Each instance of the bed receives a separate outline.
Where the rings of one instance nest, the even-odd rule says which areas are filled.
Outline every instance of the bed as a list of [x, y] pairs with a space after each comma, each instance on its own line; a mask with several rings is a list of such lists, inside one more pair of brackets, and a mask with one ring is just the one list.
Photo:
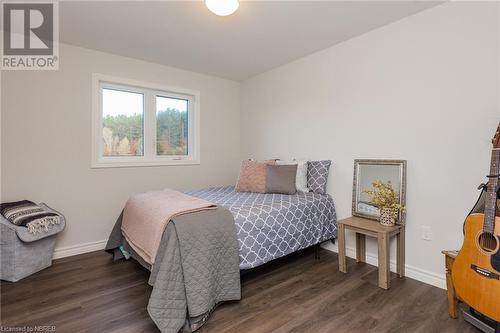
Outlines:
[[187, 194], [210, 201], [227, 209], [233, 214], [235, 221], [240, 254], [240, 269], [248, 269], [256, 267], [270, 261], [287, 255], [291, 253], [335, 238], [337, 233], [335, 208], [331, 196], [313, 193], [299, 193], [292, 195], [243, 192], [236, 192], [232, 186], [215, 187], [187, 192]]
[[148, 313], [162, 332], [176, 333], [181, 330], [194, 331], [200, 328], [208, 319], [219, 303], [241, 299], [240, 270], [248, 270], [294, 252], [335, 238], [337, 233], [335, 208], [332, 199], [329, 195], [310, 193], [299, 193], [292, 195], [236, 192], [232, 186], [225, 186], [192, 191], [185, 193], [217, 204], [217, 209], [194, 212], [174, 217], [167, 225], [162, 237], [155, 264], [151, 266], [133, 250], [123, 237], [121, 229], [123, 213], [118, 217], [105, 249], [113, 254], [116, 259], [130, 256], [151, 271], [148, 283], [153, 286], [148, 306]]

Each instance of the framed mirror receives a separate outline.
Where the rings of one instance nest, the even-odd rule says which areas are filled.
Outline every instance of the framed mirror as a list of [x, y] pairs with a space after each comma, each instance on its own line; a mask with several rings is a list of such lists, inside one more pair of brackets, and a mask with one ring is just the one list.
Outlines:
[[[352, 215], [378, 220], [380, 216], [380, 208], [372, 202], [370, 195], [366, 191], [373, 190], [373, 183], [379, 181], [390, 185], [398, 195], [400, 205], [405, 206], [406, 202], [405, 198], [406, 192], [406, 160], [387, 160], [365, 159], [355, 159], [354, 164], [353, 191], [352, 206]], [[397, 223], [405, 225], [405, 219], [406, 215], [403, 211], [398, 213]]]

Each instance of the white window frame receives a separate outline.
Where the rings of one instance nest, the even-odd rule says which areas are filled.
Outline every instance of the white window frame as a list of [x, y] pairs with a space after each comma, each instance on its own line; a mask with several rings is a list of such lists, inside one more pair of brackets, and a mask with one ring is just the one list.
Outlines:
[[[91, 168], [105, 168], [176, 165], [191, 165], [200, 164], [200, 91], [171, 87], [155, 84], [94, 73], [92, 77], [92, 92], [93, 96], [92, 115], [92, 147]], [[143, 143], [143, 156], [103, 156], [102, 131], [102, 88], [107, 88], [144, 94], [144, 107], [143, 122], [144, 126]], [[188, 99], [188, 156], [162, 156], [156, 154], [156, 96]]]

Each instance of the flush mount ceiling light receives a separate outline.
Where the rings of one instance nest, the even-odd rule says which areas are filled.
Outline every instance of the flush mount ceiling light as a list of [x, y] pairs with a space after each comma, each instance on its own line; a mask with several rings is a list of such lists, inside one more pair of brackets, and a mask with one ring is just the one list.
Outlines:
[[210, 11], [219, 16], [227, 16], [232, 14], [238, 9], [239, 5], [239, 1], [237, 0], [205, 0], [205, 4]]

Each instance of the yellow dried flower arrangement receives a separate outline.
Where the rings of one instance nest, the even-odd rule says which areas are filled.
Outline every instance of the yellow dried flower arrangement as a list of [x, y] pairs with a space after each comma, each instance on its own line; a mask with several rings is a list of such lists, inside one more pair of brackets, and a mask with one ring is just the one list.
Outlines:
[[393, 219], [397, 218], [400, 211], [405, 211], [405, 207], [400, 204], [399, 196], [393, 188], [390, 181], [384, 182], [380, 180], [377, 180], [372, 183], [373, 190], [368, 190], [362, 191], [369, 195], [371, 199], [371, 203], [379, 207], [381, 210], [385, 208], [385, 209], [390, 210], [390, 215], [391, 213]]

